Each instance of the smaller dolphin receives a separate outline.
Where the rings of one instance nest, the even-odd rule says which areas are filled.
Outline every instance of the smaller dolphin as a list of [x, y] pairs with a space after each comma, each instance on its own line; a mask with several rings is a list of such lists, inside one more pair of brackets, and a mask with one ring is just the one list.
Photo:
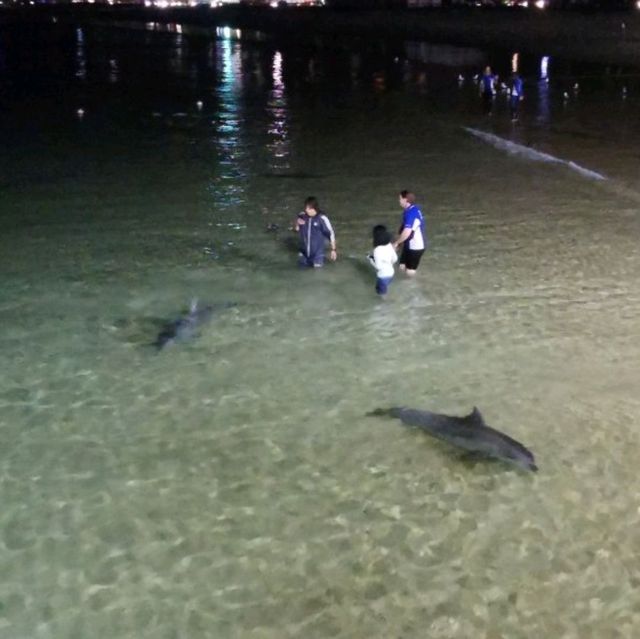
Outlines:
[[432, 436], [465, 450], [510, 463], [526, 470], [537, 471], [534, 455], [523, 445], [505, 434], [486, 425], [480, 412], [475, 406], [469, 415], [462, 417], [445, 415], [422, 410], [399, 407], [395, 407], [388, 409], [378, 409], [368, 414], [376, 416], [389, 416], [398, 418], [406, 425], [419, 428]]
[[[210, 305], [199, 308], [197, 300], [193, 299], [188, 312], [177, 319], [165, 325], [158, 335], [153, 344], [159, 351], [177, 342], [187, 341], [197, 336], [197, 330], [212, 319], [215, 310], [214, 306]], [[228, 303], [218, 307], [225, 308], [233, 305]]]

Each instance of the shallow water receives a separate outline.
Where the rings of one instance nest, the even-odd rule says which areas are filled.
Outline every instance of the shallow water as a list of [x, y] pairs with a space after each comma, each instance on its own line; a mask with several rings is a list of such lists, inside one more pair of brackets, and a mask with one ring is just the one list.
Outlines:
[[[469, 77], [488, 60], [504, 74], [510, 63], [508, 54], [351, 41], [299, 43], [222, 30], [211, 40], [180, 34], [58, 26], [54, 29], [2, 30], [1, 184], [0, 295], [0, 635], [13, 638], [326, 637], [637, 637], [640, 629], [639, 509], [636, 495], [640, 279], [637, 141], [638, 82], [633, 70], [584, 69], [551, 60], [548, 82], [539, 83], [540, 60], [521, 60], [528, 94], [519, 123], [511, 125], [502, 95], [485, 117]], [[540, 473], [527, 475], [497, 462], [470, 461], [436, 440], [366, 413], [394, 404], [464, 415], [477, 404], [488, 423], [527, 444], [535, 453]], [[431, 245], [415, 280], [395, 279], [385, 302], [375, 299], [373, 273], [364, 259], [373, 223], [398, 224], [396, 192], [414, 188], [426, 214]], [[340, 259], [319, 272], [299, 271], [288, 227], [307, 194], [319, 195], [337, 230]], [[149, 346], [163, 323], [176, 317], [194, 297], [206, 302], [232, 301], [194, 341], [157, 353]], [[463, 127], [477, 128], [603, 174], [607, 181], [593, 181], [563, 165], [512, 155], [470, 135]]]

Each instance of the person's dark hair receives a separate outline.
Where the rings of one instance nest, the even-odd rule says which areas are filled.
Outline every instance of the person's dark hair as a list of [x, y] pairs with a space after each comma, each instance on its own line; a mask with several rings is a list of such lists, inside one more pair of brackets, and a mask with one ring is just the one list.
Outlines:
[[390, 243], [392, 238], [391, 234], [384, 225], [377, 225], [373, 227], [373, 244], [374, 248], [378, 246], [382, 246], [386, 245]]
[[401, 190], [400, 195], [402, 198], [407, 200], [410, 204], [414, 204], [416, 199], [414, 193], [410, 191], [406, 190]]
[[305, 199], [304, 205], [304, 209], [305, 208], [309, 207], [313, 209], [317, 212], [319, 212], [319, 204], [317, 198], [312, 196], [310, 196]]

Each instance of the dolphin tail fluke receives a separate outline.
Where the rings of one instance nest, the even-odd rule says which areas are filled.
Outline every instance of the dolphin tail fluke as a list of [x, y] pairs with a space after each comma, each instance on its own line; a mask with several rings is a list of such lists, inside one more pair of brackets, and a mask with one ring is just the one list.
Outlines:
[[378, 408], [374, 410], [367, 413], [366, 412], [366, 416], [377, 416], [375, 417], [391, 416], [391, 409], [388, 409]]

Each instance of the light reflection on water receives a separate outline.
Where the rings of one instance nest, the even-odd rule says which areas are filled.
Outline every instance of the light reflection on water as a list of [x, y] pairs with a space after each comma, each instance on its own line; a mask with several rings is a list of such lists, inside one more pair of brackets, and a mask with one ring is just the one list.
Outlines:
[[214, 90], [218, 105], [215, 126], [215, 145], [218, 152], [215, 174], [212, 185], [213, 205], [216, 212], [220, 211], [223, 218], [226, 211], [235, 209], [244, 202], [245, 187], [247, 172], [243, 162], [245, 155], [243, 142], [241, 138], [243, 133], [241, 122], [243, 118], [241, 101], [243, 80], [241, 55], [242, 47], [241, 43], [228, 37], [217, 40], [217, 67], [220, 71], [220, 77]]
[[282, 66], [283, 62], [282, 54], [277, 50], [273, 56], [272, 73], [272, 79], [273, 85], [267, 107], [267, 112], [270, 119], [268, 131], [271, 141], [267, 146], [273, 158], [270, 163], [270, 168], [276, 172], [280, 170], [286, 170], [290, 168], [289, 160], [290, 152], [289, 136], [287, 119], [288, 109]]
[[[581, 79], [581, 94], [564, 109], [552, 65], [550, 85], [538, 86], [539, 60], [519, 59], [529, 92], [522, 121], [514, 131], [499, 101], [491, 120], [482, 116], [475, 84], [469, 79], [477, 68], [456, 63], [448, 48], [406, 65], [395, 46], [345, 49], [248, 40], [231, 31], [201, 49], [203, 77], [185, 87], [174, 40], [137, 49], [136, 67], [114, 43], [105, 59], [119, 60], [118, 85], [129, 87], [126, 107], [107, 90], [81, 122], [59, 116], [78, 107], [72, 90], [52, 106], [46, 94], [35, 96], [32, 117], [44, 123], [33, 141], [15, 106], [0, 124], [17, 142], [2, 147], [2, 213], [7, 221], [0, 242], [3, 295], [0, 301], [0, 572], [0, 634], [19, 637], [372, 637], [636, 637], [640, 628], [637, 606], [638, 509], [633, 489], [637, 466], [639, 284], [637, 203], [570, 172], [507, 156], [468, 137], [460, 127], [471, 126], [546, 149], [609, 175], [613, 184], [637, 180], [637, 126], [615, 119], [614, 93]], [[489, 423], [524, 441], [537, 454], [539, 475], [522, 475], [498, 464], [465, 460], [443, 445], [365, 413], [375, 408], [404, 403], [460, 415], [477, 403]], [[428, 216], [431, 246], [416, 280], [395, 279], [387, 301], [375, 299], [372, 270], [364, 260], [373, 223], [398, 224], [396, 190], [414, 187]], [[260, 210], [283, 229], [310, 190], [326, 201], [338, 235], [340, 261], [319, 272], [298, 271], [285, 233], [267, 234], [255, 218]], [[159, 354], [147, 348], [165, 321], [175, 318], [191, 298], [239, 304], [218, 314], [193, 343]], [[296, 157], [313, 158], [329, 176], [295, 175]], [[509, 69], [512, 54], [483, 54], [499, 70]], [[183, 32], [180, 57], [186, 64], [196, 47]], [[201, 253], [205, 240], [218, 248], [215, 261]], [[263, 179], [276, 168], [292, 171], [286, 179]], [[416, 90], [421, 70], [427, 72], [426, 94]], [[69, 75], [77, 72], [73, 32]], [[8, 50], [9, 70], [21, 62]]]
[[77, 66], [76, 73], [76, 77], [81, 80], [86, 80], [87, 75], [86, 68], [86, 64], [85, 47], [83, 30], [81, 28], [77, 28], [76, 33], [76, 62]]
[[109, 82], [114, 84], [118, 82], [119, 72], [118, 67], [118, 63], [116, 59], [109, 59]]

